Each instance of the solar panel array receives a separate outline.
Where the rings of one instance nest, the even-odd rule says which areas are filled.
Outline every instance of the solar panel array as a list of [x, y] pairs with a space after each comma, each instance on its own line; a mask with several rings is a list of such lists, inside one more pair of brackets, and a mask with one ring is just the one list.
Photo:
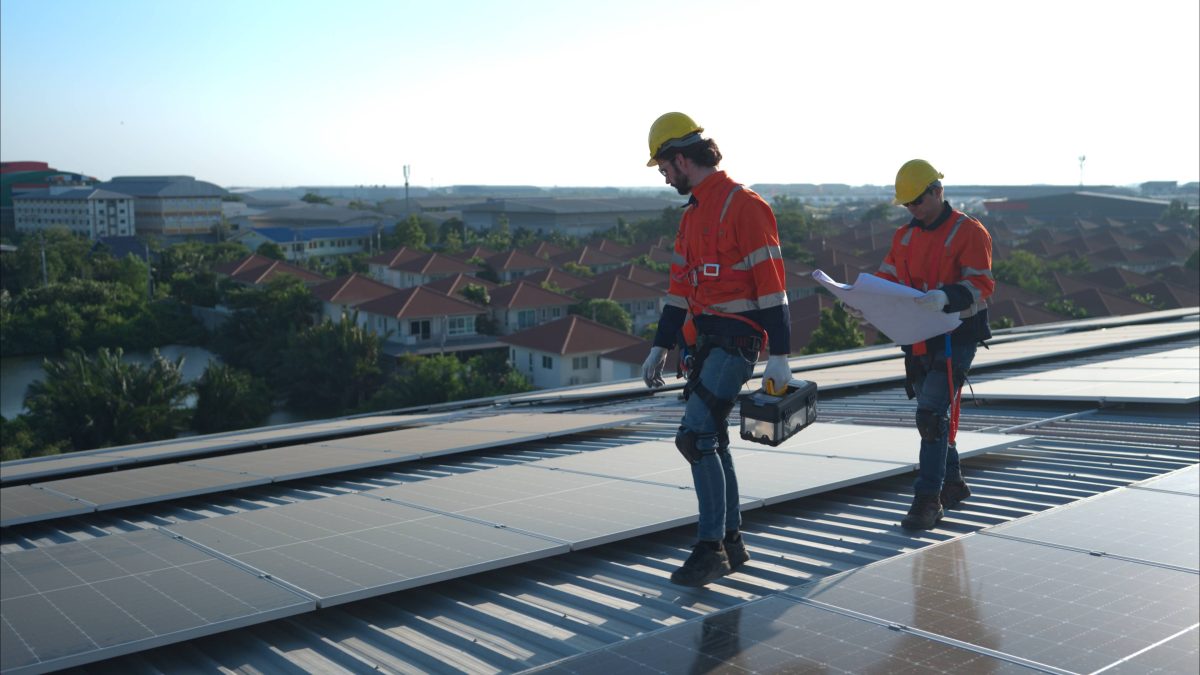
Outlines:
[[1055, 400], [1187, 404], [1200, 400], [1200, 347], [1188, 347], [1127, 358], [996, 379], [977, 378], [972, 387], [965, 391], [966, 396], [981, 399]]
[[0, 489], [4, 507], [0, 527], [46, 520], [97, 510], [108, 510], [337, 472], [373, 467], [479, 449], [500, 447], [636, 422], [645, 419], [647, 415], [604, 415], [581, 413], [543, 414], [520, 413], [476, 418], [418, 428], [328, 440], [318, 443], [259, 450], [180, 463], [141, 467]]
[[[624, 454], [602, 449], [564, 457], [449, 476], [359, 493], [295, 503], [172, 525], [162, 530], [137, 532], [3, 556], [4, 598], [0, 605], [6, 638], [1, 646], [6, 671], [81, 663], [309, 609], [339, 604], [546, 557], [696, 521], [695, 493], [672, 474], [686, 467], [671, 443], [650, 442], [624, 448]], [[748, 484], [760, 493], [743, 499], [743, 509], [819, 489], [819, 477], [832, 478], [837, 486], [911, 469], [912, 457], [881, 461], [869, 457], [882, 451], [886, 435], [900, 430], [815, 424], [777, 449], [735, 449]], [[969, 454], [1016, 443], [1021, 437], [962, 434], [959, 445]], [[537, 415], [521, 419], [529, 434], [545, 435], [555, 415]], [[65, 602], [56, 596], [73, 579], [97, 586]], [[221, 593], [194, 580], [201, 562], [206, 575], [218, 575], [226, 590]], [[164, 626], [182, 625], [169, 631], [139, 625], [160, 610], [169, 616]], [[599, 458], [614, 476], [588, 474], [591, 458]], [[37, 570], [52, 570], [63, 583], [38, 582]], [[489, 433], [470, 428], [490, 423], [470, 420], [454, 433]], [[184, 579], [178, 586], [153, 586], [156, 577]], [[902, 436], [907, 454], [916, 455], [916, 437]], [[110, 584], [121, 591], [120, 598], [104, 598]], [[633, 477], [649, 466], [656, 472], [647, 479]], [[53, 637], [61, 629], [72, 638], [59, 642]], [[216, 602], [219, 611], [199, 611]], [[94, 565], [106, 570], [103, 575], [90, 572]], [[594, 416], [589, 423], [600, 424], [604, 416]], [[812, 445], [825, 438], [821, 452]], [[526, 438], [510, 428], [508, 436]], [[853, 458], [861, 447], [866, 458]]]
[[[537, 671], [546, 673], [823, 672], [1027, 672], [1029, 668], [1050, 673], [1141, 672], [1194, 672], [1200, 652], [1200, 576], [1195, 568], [1199, 541], [1196, 494], [1158, 491], [1148, 483], [1119, 490], [791, 589], [781, 594], [556, 663]], [[1195, 466], [1159, 480], [1168, 483], [1195, 478]], [[1151, 530], [1148, 537], [1131, 536], [1140, 527]]]
[[9, 461], [0, 464], [0, 484], [146, 463], [299, 440], [307, 440], [349, 433], [360, 433], [425, 423], [445, 416], [445, 414], [428, 414], [424, 415], [386, 415], [296, 424], [109, 448], [51, 456]]

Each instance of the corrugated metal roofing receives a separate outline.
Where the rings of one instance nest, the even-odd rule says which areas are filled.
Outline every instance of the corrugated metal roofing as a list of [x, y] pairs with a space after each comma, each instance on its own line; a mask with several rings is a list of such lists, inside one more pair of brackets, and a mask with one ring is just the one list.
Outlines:
[[[963, 461], [974, 496], [931, 532], [911, 534], [895, 526], [909, 504], [911, 476], [895, 477], [747, 512], [743, 532], [754, 560], [742, 570], [699, 592], [672, 586], [666, 578], [687, 554], [695, 528], [683, 527], [523, 565], [372, 599], [111, 660], [85, 668], [87, 672], [229, 672], [252, 673], [345, 672], [436, 672], [511, 673], [549, 663], [781, 591], [789, 587], [1200, 462], [1200, 421], [1197, 406], [1123, 405], [1108, 407], [1079, 404], [1006, 402], [963, 406], [961, 430], [1019, 433], [1034, 438], [1005, 451]], [[624, 430], [584, 434], [564, 441], [529, 444], [510, 451], [485, 451], [388, 470], [370, 470], [79, 517], [3, 530], [0, 549], [7, 552], [399, 484], [643, 440], [672, 438], [681, 410], [673, 393], [600, 402], [543, 402], [543, 409], [654, 413], [654, 420]], [[820, 406], [821, 421], [907, 427], [916, 408], [893, 383], [824, 394]], [[1099, 361], [1197, 344], [1196, 336], [1053, 361], [1008, 365], [1000, 372], [1013, 374]]]

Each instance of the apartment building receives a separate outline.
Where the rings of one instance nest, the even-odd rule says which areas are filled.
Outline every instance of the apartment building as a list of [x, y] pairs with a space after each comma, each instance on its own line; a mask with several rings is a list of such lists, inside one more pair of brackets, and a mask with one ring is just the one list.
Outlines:
[[93, 187], [52, 186], [47, 188], [25, 191], [13, 195], [13, 207], [14, 225], [18, 231], [29, 232], [41, 231], [54, 227], [63, 227], [80, 236], [93, 240], [105, 237], [133, 236], [135, 232], [135, 199], [130, 195]]
[[138, 232], [165, 236], [209, 233], [213, 227], [221, 222], [222, 212], [222, 197], [227, 194], [226, 190], [214, 184], [197, 180], [191, 176], [124, 176], [99, 184], [98, 188], [133, 197]]

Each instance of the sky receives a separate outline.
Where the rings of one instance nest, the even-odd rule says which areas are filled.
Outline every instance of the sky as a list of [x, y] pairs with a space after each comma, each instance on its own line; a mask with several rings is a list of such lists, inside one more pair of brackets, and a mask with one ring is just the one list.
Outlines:
[[1200, 4], [1193, 0], [824, 1], [496, 0], [326, 0], [0, 0], [0, 159], [37, 161], [104, 179], [120, 175], [188, 175], [229, 188], [328, 185], [403, 185], [406, 164], [412, 185], [663, 186], [656, 170], [645, 166], [652, 120], [668, 110], [688, 113], [719, 143], [729, 175], [744, 183], [834, 183], [888, 185], [906, 160], [924, 157], [946, 175], [945, 184], [1131, 185], [1151, 180], [1200, 180]]

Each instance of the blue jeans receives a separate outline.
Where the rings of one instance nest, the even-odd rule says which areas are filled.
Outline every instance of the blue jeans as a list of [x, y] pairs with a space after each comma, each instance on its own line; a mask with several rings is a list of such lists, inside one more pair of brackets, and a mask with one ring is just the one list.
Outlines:
[[[701, 460], [690, 465], [699, 506], [698, 537], [702, 540], [720, 540], [726, 530], [736, 530], [740, 528], [739, 492], [733, 460], [728, 450], [728, 411], [718, 419], [698, 394], [694, 393], [688, 398], [679, 431], [680, 435], [693, 432]], [[752, 375], [757, 354], [744, 350], [734, 353], [718, 347], [712, 349], [705, 359], [699, 376], [701, 384], [718, 399], [733, 402]]]
[[[939, 493], [945, 480], [961, 480], [961, 469], [956, 448], [948, 443], [951, 394], [946, 370], [944, 348], [940, 348], [930, 353], [932, 368], [920, 369], [914, 380], [914, 388], [917, 393], [918, 425], [920, 430], [922, 413], [930, 413], [938, 421], [933, 430], [922, 433], [918, 475], [914, 483], [914, 492], [918, 494], [934, 494]], [[977, 347], [974, 343], [953, 346], [951, 359], [957, 382], [961, 382], [973, 361]]]

